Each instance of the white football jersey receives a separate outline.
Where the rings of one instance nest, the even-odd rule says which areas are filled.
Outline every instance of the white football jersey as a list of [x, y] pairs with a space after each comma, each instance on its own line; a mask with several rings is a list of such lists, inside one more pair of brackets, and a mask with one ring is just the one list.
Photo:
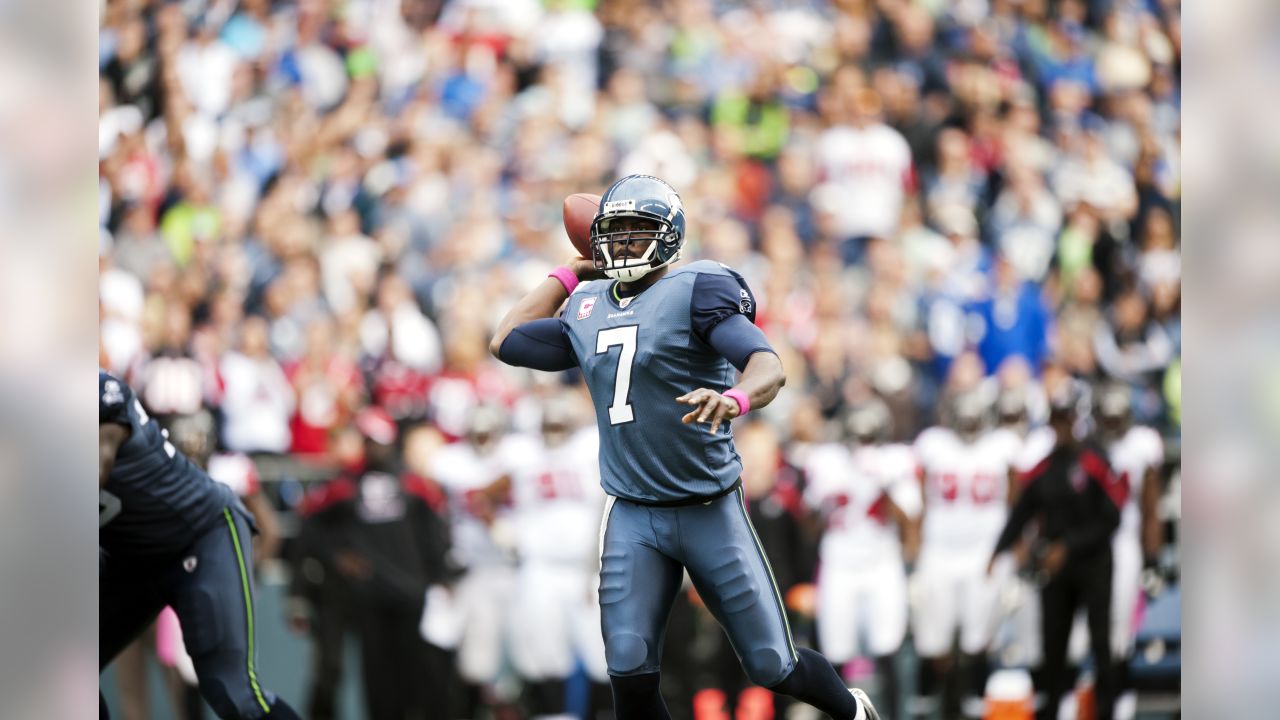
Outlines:
[[248, 456], [242, 453], [223, 453], [216, 453], [209, 458], [206, 471], [211, 478], [229, 487], [240, 497], [248, 497], [259, 489], [259, 479], [255, 464]]
[[1121, 523], [1116, 535], [1131, 534], [1135, 537], [1140, 537], [1141, 519], [1140, 501], [1145, 477], [1150, 468], [1160, 466], [1164, 457], [1163, 440], [1156, 430], [1143, 426], [1133, 426], [1123, 436], [1108, 447], [1108, 459], [1114, 472], [1119, 476], [1127, 480], [1129, 487], [1128, 499], [1121, 515]]
[[836, 231], [843, 237], [864, 236], [892, 237], [897, 230], [911, 166], [911, 153], [907, 142], [898, 131], [884, 124], [876, 124], [862, 129], [846, 125], [837, 125], [823, 132], [816, 143], [816, 158], [823, 181], [824, 194], [838, 200], [833, 208], [838, 226]]
[[[481, 455], [466, 441], [455, 442], [441, 449], [433, 459], [431, 473], [447, 493], [450, 505], [452, 552], [460, 564], [469, 567], [510, 562], [510, 555], [496, 542], [492, 530], [476, 513], [477, 494], [505, 474], [511, 474], [517, 463], [520, 443], [514, 438], [506, 437], [491, 452]], [[496, 515], [497, 520], [505, 520], [511, 515], [508, 507], [497, 507]]]
[[523, 559], [590, 564], [598, 553], [598, 534], [605, 498], [599, 479], [598, 436], [595, 426], [578, 430], [564, 443], [556, 447], [548, 447], [540, 436], [526, 436], [518, 439], [520, 463], [512, 473], [517, 546]]
[[1051, 453], [1057, 441], [1056, 432], [1050, 426], [1040, 426], [1030, 431], [1027, 436], [1022, 442], [1021, 447], [1014, 464], [1015, 469], [1020, 473], [1026, 473], [1033, 469]]
[[915, 444], [917, 461], [924, 472], [925, 510], [922, 541], [926, 546], [957, 552], [990, 553], [1007, 519], [1008, 474], [1022, 443], [1015, 434], [1004, 428], [985, 433], [973, 442], [966, 442], [950, 429], [934, 427], [922, 432]]
[[813, 448], [806, 465], [807, 483], [805, 498], [807, 505], [822, 514], [825, 524], [819, 551], [825, 563], [838, 562], [843, 566], [867, 565], [886, 558], [900, 558], [902, 552], [898, 529], [888, 512], [884, 499], [887, 494], [908, 514], [919, 513], [920, 502], [913, 461], [909, 452], [900, 446], [862, 447], [851, 451], [841, 444], [827, 444]]

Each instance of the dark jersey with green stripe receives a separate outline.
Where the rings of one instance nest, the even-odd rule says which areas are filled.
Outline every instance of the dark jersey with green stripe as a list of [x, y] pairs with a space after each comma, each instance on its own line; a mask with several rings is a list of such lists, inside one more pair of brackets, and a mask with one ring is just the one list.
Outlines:
[[99, 375], [100, 424], [115, 423], [129, 428], [130, 436], [119, 448], [106, 485], [100, 491], [100, 518], [99, 545], [110, 556], [127, 556], [161, 558], [181, 552], [212, 526], [225, 522], [223, 510], [239, 503], [230, 488], [213, 480], [174, 448], [164, 431], [147, 414], [133, 391], [123, 382], [101, 369]]

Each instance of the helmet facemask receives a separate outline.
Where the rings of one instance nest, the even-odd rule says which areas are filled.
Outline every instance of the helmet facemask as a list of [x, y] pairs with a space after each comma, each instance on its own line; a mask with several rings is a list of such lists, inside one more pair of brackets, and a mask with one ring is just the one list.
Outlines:
[[[669, 220], [648, 213], [623, 211], [598, 215], [591, 226], [592, 257], [595, 267], [613, 279], [625, 282], [637, 281], [655, 270], [678, 260], [680, 255], [679, 235]], [[641, 251], [624, 252], [629, 244], [633, 246], [645, 242], [649, 244]], [[636, 220], [644, 221], [650, 227], [636, 228]]]

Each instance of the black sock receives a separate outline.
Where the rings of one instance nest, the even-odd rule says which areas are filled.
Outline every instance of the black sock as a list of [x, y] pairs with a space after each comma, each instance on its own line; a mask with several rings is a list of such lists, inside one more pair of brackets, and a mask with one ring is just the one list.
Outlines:
[[817, 708], [839, 720], [853, 720], [857, 713], [858, 704], [829, 661], [815, 651], [801, 647], [798, 651], [798, 662], [792, 672], [778, 684], [768, 688], [774, 692], [792, 696]]
[[535, 682], [526, 683], [526, 695], [529, 711], [534, 715], [550, 715], [563, 713], [565, 709], [566, 685], [564, 680], [554, 679]]
[[955, 718], [960, 716], [960, 704], [962, 692], [960, 680], [961, 673], [959, 668], [960, 660], [953, 657], [942, 666], [938, 668], [939, 672], [938, 680], [941, 691], [941, 704], [944, 718]]
[[588, 720], [598, 720], [604, 716], [612, 717], [612, 715], [607, 715], [612, 706], [611, 697], [611, 689], [609, 683], [600, 683], [592, 681], [590, 687]]
[[301, 717], [282, 699], [278, 697], [270, 704], [270, 710], [266, 717], [270, 720], [301, 720]]
[[879, 656], [875, 660], [876, 668], [882, 679], [882, 691], [876, 702], [877, 708], [883, 716], [890, 718], [901, 718], [901, 711], [899, 697], [899, 680], [894, 655]]
[[932, 658], [920, 658], [918, 662], [918, 666], [919, 675], [917, 695], [924, 698], [936, 698], [939, 693], [939, 689], [938, 674], [935, 662]]
[[671, 716], [663, 700], [660, 690], [660, 672], [628, 676], [610, 676], [613, 691], [615, 715], [616, 720], [670, 720]]
[[986, 681], [989, 674], [989, 662], [985, 652], [973, 655], [966, 655], [963, 659], [963, 665], [966, 676], [963, 689], [967, 696], [981, 698], [985, 696]]

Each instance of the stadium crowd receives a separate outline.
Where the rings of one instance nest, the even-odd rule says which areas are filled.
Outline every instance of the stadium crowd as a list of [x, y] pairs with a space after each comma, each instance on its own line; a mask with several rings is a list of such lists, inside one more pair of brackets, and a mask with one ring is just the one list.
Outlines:
[[[888, 410], [893, 441], [910, 444], [960, 397], [977, 394], [1024, 432], [1047, 421], [1053, 388], [1069, 377], [1126, 387], [1134, 421], [1176, 443], [1180, 424], [1180, 2], [1173, 0], [810, 0], [804, 2], [680, 0], [105, 0], [99, 33], [100, 365], [128, 381], [154, 417], [214, 414], [220, 450], [268, 463], [283, 459], [337, 477], [384, 412], [403, 439], [403, 460], [441, 516], [451, 514], [439, 491], [440, 454], [473, 436], [487, 409], [498, 408], [504, 430], [538, 436], [547, 403], [582, 390], [572, 372], [550, 377], [503, 366], [487, 354], [489, 336], [506, 307], [572, 253], [560, 220], [561, 200], [639, 171], [660, 176], [679, 190], [690, 221], [685, 257], [717, 259], [741, 272], [757, 295], [759, 323], [784, 358], [788, 387], [749, 427], [742, 454], [784, 468], [761, 492], [801, 515], [808, 450], [838, 437], [850, 413], [877, 398]], [[783, 592], [811, 581], [817, 546], [811, 541], [778, 567]], [[274, 496], [277, 509], [292, 515], [325, 503], [318, 485], [308, 498]]]

